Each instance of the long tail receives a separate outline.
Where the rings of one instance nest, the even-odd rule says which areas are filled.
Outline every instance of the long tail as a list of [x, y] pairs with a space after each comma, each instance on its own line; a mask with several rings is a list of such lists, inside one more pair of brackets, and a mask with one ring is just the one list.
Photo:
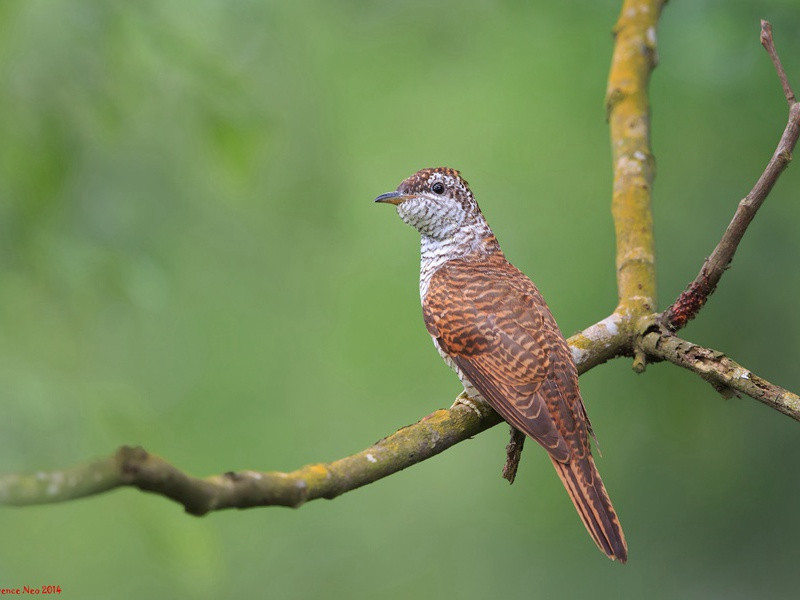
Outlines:
[[551, 457], [553, 463], [586, 528], [600, 550], [613, 560], [617, 560], [624, 564], [627, 560], [627, 544], [618, 518], [609, 498], [591, 455], [587, 454], [583, 459], [573, 459], [566, 463], [561, 463]]

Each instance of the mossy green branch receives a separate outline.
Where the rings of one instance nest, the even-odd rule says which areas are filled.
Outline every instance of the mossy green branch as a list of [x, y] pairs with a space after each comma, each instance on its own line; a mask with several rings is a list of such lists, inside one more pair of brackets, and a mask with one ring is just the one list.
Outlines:
[[631, 340], [635, 335], [635, 321], [615, 311], [608, 317], [572, 336], [569, 340], [574, 360], [581, 370], [587, 370], [618, 356], [631, 353]]
[[360, 452], [333, 462], [308, 465], [289, 473], [273, 471], [239, 471], [199, 478], [186, 474], [162, 458], [137, 447], [122, 446], [112, 457], [58, 471], [0, 476], [0, 504], [20, 506], [68, 501], [105, 492], [118, 487], [127, 486], [159, 494], [182, 504], [188, 513], [199, 516], [216, 510], [262, 506], [298, 507], [308, 501], [320, 498], [331, 499], [425, 460], [501, 421], [494, 411], [479, 415], [462, 404], [449, 410], [438, 410], [413, 425], [404, 428]]
[[[0, 475], [0, 504], [19, 506], [62, 502], [102, 493], [118, 487], [128, 486], [159, 494], [182, 504], [188, 513], [199, 516], [215, 510], [264, 506], [298, 507], [308, 501], [320, 498], [331, 499], [421, 462], [501, 422], [495, 411], [484, 411], [481, 415], [460, 403], [447, 410], [439, 410], [381, 440], [361, 451], [333, 462], [308, 465], [291, 472], [249, 470], [197, 478], [183, 472], [162, 458], [141, 448], [123, 446], [111, 457], [58, 471]], [[577, 365], [580, 373], [602, 362], [607, 350], [606, 341], [597, 340], [581, 349]], [[588, 330], [570, 338], [570, 344], [595, 336]]]
[[614, 31], [615, 44], [608, 84], [606, 102], [611, 138], [614, 176], [612, 206], [617, 242], [616, 266], [619, 302], [618, 313], [631, 318], [656, 311], [655, 263], [651, 195], [655, 166], [650, 143], [650, 111], [647, 91], [650, 74], [657, 64], [656, 27], [665, 0], [625, 0]]
[[21, 475], [14, 474], [0, 475], [0, 504], [20, 506], [60, 502], [104, 492], [119, 486], [119, 464], [114, 456], [89, 463], [51, 472], [40, 471], [33, 473]]

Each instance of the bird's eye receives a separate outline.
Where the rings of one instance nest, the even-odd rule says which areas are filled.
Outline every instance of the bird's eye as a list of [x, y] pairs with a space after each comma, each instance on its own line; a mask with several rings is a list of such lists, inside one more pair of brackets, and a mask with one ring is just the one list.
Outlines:
[[444, 185], [441, 181], [437, 181], [432, 184], [431, 189], [435, 194], [440, 195], [444, 193], [445, 189]]

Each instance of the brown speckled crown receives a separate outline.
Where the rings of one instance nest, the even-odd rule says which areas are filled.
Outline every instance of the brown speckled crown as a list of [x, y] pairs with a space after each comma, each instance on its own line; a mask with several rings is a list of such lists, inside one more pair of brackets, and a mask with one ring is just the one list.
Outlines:
[[407, 194], [417, 194], [428, 191], [435, 181], [441, 181], [454, 198], [458, 199], [465, 208], [471, 208], [470, 212], [477, 208], [477, 204], [466, 180], [461, 177], [458, 170], [447, 167], [435, 167], [422, 169], [403, 181], [397, 189], [400, 192]]
[[462, 178], [459, 171], [448, 167], [435, 167], [420, 170], [409, 177], [401, 184], [398, 190], [407, 193], [416, 193], [428, 189], [434, 180], [439, 180], [444, 182], [445, 184], [458, 185], [471, 195], [468, 187], [468, 183]]

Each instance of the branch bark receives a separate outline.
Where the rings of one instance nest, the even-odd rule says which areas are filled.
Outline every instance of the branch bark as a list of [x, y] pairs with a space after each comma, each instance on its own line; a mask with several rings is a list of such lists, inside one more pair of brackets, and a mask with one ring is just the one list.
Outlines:
[[261, 506], [277, 506], [298, 507], [310, 500], [321, 498], [332, 499], [343, 493], [363, 486], [429, 458], [502, 421], [494, 412], [479, 416], [469, 408], [459, 405], [450, 410], [440, 410], [380, 441], [360, 452], [333, 462], [308, 465], [290, 473], [249, 471], [231, 472], [200, 479], [187, 475], [165, 460], [138, 447], [123, 446], [112, 457], [62, 471], [24, 475], [0, 475], [0, 503], [17, 506], [65, 501], [101, 493], [122, 486], [129, 486], [162, 495], [183, 505], [187, 513], [199, 516], [215, 510]]
[[[379, 441], [362, 451], [333, 462], [308, 465], [290, 473], [251, 471], [233, 472], [202, 478], [195, 478], [184, 473], [165, 460], [140, 448], [122, 447], [112, 457], [63, 470], [22, 475], [15, 474], [0, 476], [0, 504], [20, 506], [60, 502], [98, 494], [123, 486], [128, 486], [162, 495], [183, 505], [187, 513], [199, 516], [215, 510], [261, 506], [279, 506], [298, 507], [310, 500], [321, 498], [331, 499], [421, 462], [501, 422], [500, 416], [490, 410], [480, 415], [460, 403], [447, 410], [439, 410]], [[598, 363], [594, 351], [583, 350], [577, 366], [581, 373]], [[606, 348], [599, 344], [598, 353], [607, 352]]]
[[610, 128], [614, 175], [612, 208], [617, 244], [616, 265], [619, 303], [616, 311], [626, 316], [647, 314], [656, 311], [655, 258], [651, 201], [651, 193], [655, 172], [655, 165], [650, 142], [650, 111], [647, 90], [650, 76], [657, 63], [656, 26], [665, 0], [625, 0], [619, 19], [614, 29], [615, 43], [606, 97], [606, 107]]
[[767, 20], [761, 20], [761, 43], [769, 55], [775, 67], [783, 88], [785, 97], [790, 108], [796, 103], [796, 97], [791, 87], [779, 56], [776, 49], [772, 33], [772, 26]]
[[649, 356], [664, 360], [697, 373], [725, 397], [747, 395], [800, 422], [800, 396], [765, 380], [718, 351], [696, 345], [673, 335], [653, 331], [645, 334], [641, 341], [642, 346]]

